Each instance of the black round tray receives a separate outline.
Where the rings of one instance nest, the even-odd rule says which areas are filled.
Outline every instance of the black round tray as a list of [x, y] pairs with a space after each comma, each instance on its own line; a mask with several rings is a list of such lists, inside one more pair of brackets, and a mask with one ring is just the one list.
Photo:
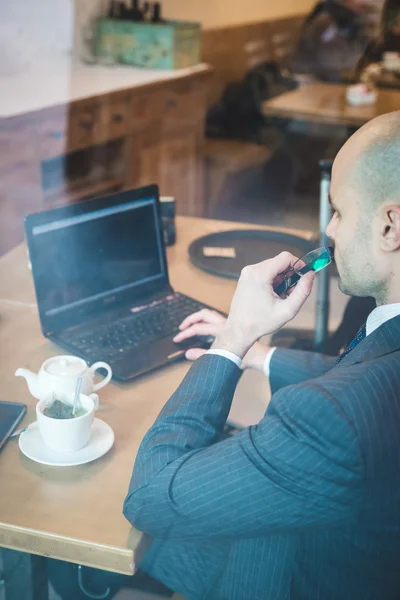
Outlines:
[[[189, 255], [192, 263], [197, 267], [209, 273], [227, 278], [238, 279], [241, 271], [247, 265], [254, 264], [273, 257], [283, 251], [288, 251], [296, 256], [300, 257], [316, 247], [317, 242], [284, 233], [261, 230], [232, 230], [207, 235], [197, 239], [189, 246]], [[234, 247], [236, 252], [236, 258], [204, 257], [203, 252], [203, 246], [222, 247]]]

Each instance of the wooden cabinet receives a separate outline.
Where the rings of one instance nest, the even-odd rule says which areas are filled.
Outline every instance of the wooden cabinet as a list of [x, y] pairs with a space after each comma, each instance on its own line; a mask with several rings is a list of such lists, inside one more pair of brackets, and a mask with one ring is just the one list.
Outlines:
[[[157, 119], [149, 126], [140, 132], [134, 132], [131, 137], [131, 167], [130, 171], [131, 175], [131, 187], [139, 187], [148, 185], [159, 181], [159, 175], [161, 155], [161, 120]], [[163, 193], [160, 188], [161, 195]]]
[[139, 187], [157, 182], [160, 189], [160, 195], [175, 197], [177, 214], [185, 215], [196, 215], [201, 216], [203, 212], [202, 202], [203, 196], [203, 126], [181, 128], [166, 135], [162, 130], [161, 123], [157, 122], [152, 126], [134, 138], [131, 157], [132, 165], [132, 186]]
[[202, 167], [203, 163], [202, 144], [202, 132], [187, 128], [173, 133], [161, 142], [159, 169], [159, 184], [162, 195], [176, 197], [176, 210], [178, 214], [202, 216], [203, 212], [201, 201], [203, 197], [202, 190]]
[[131, 118], [130, 111], [130, 106], [131, 94], [125, 91], [124, 92], [115, 94], [111, 97], [105, 98], [101, 104], [99, 120], [100, 122], [100, 140], [104, 142], [109, 140], [116, 139], [126, 136], [127, 132], [129, 131]]
[[181, 81], [176, 84], [166, 86], [155, 93], [133, 99], [132, 108], [133, 116], [140, 115], [140, 119], [135, 122], [132, 137], [131, 169], [133, 185], [138, 186], [158, 183], [161, 195], [175, 197], [177, 214], [203, 216], [203, 155], [204, 127], [207, 97], [207, 87], [204, 82], [192, 81]]
[[201, 70], [190, 75], [114, 92], [38, 111], [16, 118], [0, 119], [0, 255], [23, 240], [23, 217], [30, 212], [42, 210], [119, 190], [155, 183], [159, 185], [161, 195], [176, 196], [177, 214], [202, 215], [202, 175], [204, 126], [207, 92], [210, 70]]

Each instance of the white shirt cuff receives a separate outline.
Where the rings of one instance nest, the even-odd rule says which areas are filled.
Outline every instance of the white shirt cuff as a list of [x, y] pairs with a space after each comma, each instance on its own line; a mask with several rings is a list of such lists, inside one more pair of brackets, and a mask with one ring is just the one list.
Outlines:
[[229, 351], [223, 350], [213, 349], [209, 349], [211, 350], [208, 350], [207, 354], [212, 354], [222, 356], [235, 363], [237, 367], [241, 368], [242, 360], [242, 359], [235, 354]]
[[268, 379], [270, 375], [270, 364], [272, 357], [272, 356], [276, 349], [276, 347], [272, 347], [268, 353], [267, 354], [264, 363], [263, 372], [264, 370], [264, 374]]

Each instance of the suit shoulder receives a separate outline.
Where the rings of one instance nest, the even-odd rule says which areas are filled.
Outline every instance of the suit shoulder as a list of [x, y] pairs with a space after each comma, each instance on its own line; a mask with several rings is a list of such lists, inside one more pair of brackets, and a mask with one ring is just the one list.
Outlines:
[[400, 352], [394, 352], [388, 355], [358, 363], [342, 369], [334, 369], [329, 373], [319, 378], [319, 383], [327, 392], [333, 396], [355, 432], [366, 464], [371, 466], [376, 464], [380, 457], [384, 457], [378, 468], [388, 468], [389, 463], [400, 465], [400, 452], [398, 442], [400, 426]]

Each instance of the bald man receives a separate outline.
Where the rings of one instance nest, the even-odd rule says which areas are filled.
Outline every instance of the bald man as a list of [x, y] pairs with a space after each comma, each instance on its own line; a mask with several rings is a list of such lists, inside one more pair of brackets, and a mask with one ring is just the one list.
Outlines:
[[[138, 454], [123, 512], [133, 526], [155, 538], [140, 568], [191, 600], [398, 600], [400, 596], [400, 133], [400, 113], [393, 113], [372, 121], [356, 133], [344, 146], [334, 162], [331, 190], [333, 213], [327, 232], [334, 242], [341, 289], [348, 295], [373, 296], [378, 305], [345, 353], [338, 360], [311, 353], [263, 347], [257, 340], [287, 324], [300, 310], [313, 287], [313, 275], [304, 276], [289, 297], [279, 299], [273, 291], [273, 282], [279, 273], [294, 263], [297, 258], [285, 252], [274, 259], [243, 269], [227, 320], [213, 313], [201, 313], [183, 322], [179, 340], [198, 332], [217, 334], [212, 350], [197, 360], [144, 439]], [[268, 371], [273, 395], [262, 422], [223, 441], [221, 437], [241, 370], [247, 365]]]

